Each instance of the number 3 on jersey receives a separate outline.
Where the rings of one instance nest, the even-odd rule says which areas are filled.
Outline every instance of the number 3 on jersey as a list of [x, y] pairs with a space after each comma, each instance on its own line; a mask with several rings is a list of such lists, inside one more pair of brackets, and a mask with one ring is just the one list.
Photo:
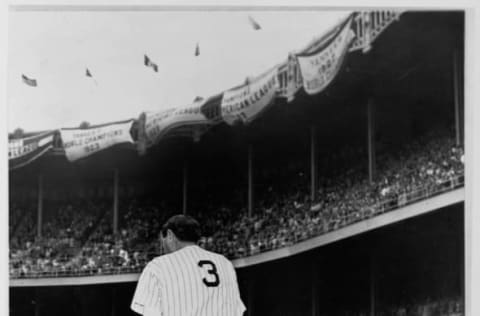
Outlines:
[[208, 260], [202, 260], [198, 262], [198, 266], [202, 269], [205, 265], [208, 269], [207, 268], [206, 272], [213, 277], [209, 278], [203, 278], [202, 280], [204, 284], [208, 287], [216, 287], [219, 285], [220, 281], [215, 264], [212, 261]]

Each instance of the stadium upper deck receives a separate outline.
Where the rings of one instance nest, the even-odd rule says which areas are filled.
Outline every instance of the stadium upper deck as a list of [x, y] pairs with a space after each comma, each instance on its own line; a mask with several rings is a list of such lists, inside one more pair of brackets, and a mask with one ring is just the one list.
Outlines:
[[[407, 12], [396, 22], [392, 24], [376, 39], [368, 53], [357, 51], [350, 53], [335, 81], [324, 92], [311, 97], [300, 90], [291, 104], [279, 98], [273, 108], [247, 126], [215, 125], [196, 142], [182, 138], [168, 138], [148, 150], [146, 155], [140, 157], [134, 149], [116, 147], [72, 164], [63, 155], [45, 156], [26, 166], [10, 172], [11, 199], [21, 197], [24, 192], [33, 192], [34, 204], [38, 201], [36, 193], [40, 174], [43, 180], [45, 197], [64, 196], [67, 191], [78, 198], [76, 187], [93, 188], [95, 196], [102, 189], [113, 210], [111, 230], [119, 230], [122, 195], [131, 187], [135, 190], [155, 193], [176, 211], [183, 209], [194, 214], [210, 200], [215, 205], [222, 205], [229, 201], [241, 201], [243, 208], [253, 214], [261, 207], [256, 196], [263, 196], [273, 184], [279, 184], [284, 179], [272, 170], [286, 170], [303, 173], [302, 183], [307, 192], [317, 192], [319, 187], [325, 187], [324, 179], [332, 176], [334, 170], [348, 170], [352, 159], [343, 159], [341, 148], [361, 148], [354, 154], [363, 169], [362, 177], [367, 180], [369, 172], [374, 180], [383, 162], [380, 158], [432, 130], [457, 126], [456, 132], [461, 141], [462, 121], [456, 124], [455, 113], [462, 117], [462, 99], [455, 101], [453, 73], [454, 51], [460, 58], [463, 54], [463, 14], [452, 12]], [[446, 147], [461, 150], [461, 144], [451, 145], [451, 139]], [[450, 130], [450, 139], [456, 133]], [[115, 182], [121, 190], [115, 190]]]

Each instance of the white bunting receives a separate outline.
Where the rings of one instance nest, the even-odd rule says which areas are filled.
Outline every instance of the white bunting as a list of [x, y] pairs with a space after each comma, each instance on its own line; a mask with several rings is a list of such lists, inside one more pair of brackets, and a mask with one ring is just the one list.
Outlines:
[[337, 74], [342, 64], [344, 58], [348, 50], [349, 45], [355, 35], [351, 28], [350, 29], [352, 19], [350, 17], [342, 29], [332, 41], [328, 45], [317, 52], [311, 54], [301, 55], [297, 56], [305, 91], [310, 95], [318, 93], [327, 87]]
[[33, 161], [43, 155], [53, 147], [54, 132], [50, 131], [44, 133], [32, 136], [26, 138], [10, 140], [8, 146], [9, 168], [14, 169], [25, 165]]
[[134, 143], [130, 131], [133, 123], [133, 119], [126, 122], [114, 123], [102, 126], [85, 129], [61, 129], [60, 132], [66, 156], [69, 161], [74, 161], [85, 157], [120, 143]]
[[201, 104], [203, 104], [204, 100], [200, 100], [192, 105], [178, 108], [171, 108], [157, 112], [145, 112], [145, 134], [147, 147], [151, 146], [160, 140], [166, 133], [168, 131], [176, 127], [182, 126], [211, 124], [211, 122], [205, 117], [201, 111]]
[[221, 105], [221, 110], [224, 121], [231, 125], [238, 121], [241, 121], [247, 123], [254, 119], [271, 104], [276, 94], [278, 86], [277, 78], [278, 68], [274, 67], [273, 69], [252, 80], [247, 84], [240, 87], [225, 91], [223, 97]]

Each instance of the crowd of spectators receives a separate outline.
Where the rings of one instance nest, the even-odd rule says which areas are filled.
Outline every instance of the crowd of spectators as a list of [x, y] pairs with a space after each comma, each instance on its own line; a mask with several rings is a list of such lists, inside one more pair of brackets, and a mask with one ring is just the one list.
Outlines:
[[29, 204], [20, 203], [16, 201], [13, 201], [11, 207], [10, 212], [14, 216], [9, 218], [9, 225], [10, 247], [14, 249], [20, 248], [33, 240], [35, 236], [36, 230], [35, 212], [34, 211], [35, 207], [33, 203]]
[[[376, 308], [375, 314], [381, 316], [464, 316], [464, 308], [462, 299], [459, 297], [446, 297], [433, 300], [431, 299], [421, 300], [409, 303], [402, 304], [398, 304], [394, 306], [380, 306]], [[335, 315], [350, 316], [366, 316], [370, 315], [369, 311], [346, 311], [334, 313]], [[330, 315], [328, 314], [319, 314], [322, 315]]]
[[[416, 198], [424, 198], [442, 189], [449, 189], [458, 184], [464, 172], [462, 147], [456, 146], [452, 137], [436, 133], [405, 146], [401, 151], [377, 156], [376, 178], [369, 183], [364, 164], [356, 163], [355, 150], [348, 151], [353, 154], [351, 168], [336, 170], [332, 175], [323, 177], [314, 200], [310, 198], [307, 176], [295, 173], [290, 180], [290, 190], [279, 190], [267, 187], [252, 215], [248, 216], [245, 208], [228, 205], [209, 205], [193, 214], [202, 224], [204, 235], [199, 242], [202, 247], [221, 253], [230, 258], [237, 258], [287, 246], [312, 237], [332, 231], [403, 205]], [[176, 211], [163, 203], [143, 198], [138, 200], [130, 199], [121, 201], [118, 233], [114, 234], [112, 228], [112, 210], [107, 204], [88, 202], [58, 206], [44, 225], [44, 237], [35, 239], [34, 213], [30, 212], [11, 239], [10, 260], [11, 277], [21, 277], [37, 272], [69, 272], [83, 274], [112, 273], [119, 271], [138, 271], [152, 257], [161, 253], [158, 241], [158, 235], [162, 222]]]
[[386, 308], [379, 310], [378, 315], [381, 316], [434, 316], [432, 315], [441, 316], [460, 316], [464, 315], [464, 310], [462, 300], [459, 296], [454, 298], [446, 298], [434, 300], [428, 299], [422, 302], [419, 302]]
[[105, 208], [105, 204], [99, 201], [93, 202], [89, 201], [85, 202], [79, 201], [68, 203], [52, 203], [46, 205], [45, 218], [42, 229], [42, 233], [41, 237], [37, 235], [37, 223], [35, 219], [36, 213], [31, 210], [25, 213], [19, 226], [16, 230], [10, 237], [10, 273], [12, 277], [16, 277], [33, 273], [48, 273], [54, 271], [59, 272], [64, 272], [68, 271], [72, 260], [82, 248], [84, 234], [93, 228], [96, 219], [102, 212]]
[[102, 273], [114, 273], [119, 270], [126, 271], [136, 271], [144, 266], [151, 258], [155, 254], [160, 254], [159, 244], [151, 241], [157, 238], [161, 223], [163, 223], [172, 212], [167, 212], [165, 207], [155, 207], [153, 201], [147, 199], [141, 203], [134, 199], [129, 201], [124, 201], [120, 204], [125, 206], [118, 233], [114, 235], [111, 223], [112, 213], [111, 209], [107, 210], [95, 231], [91, 234], [79, 253], [68, 265], [71, 270], [78, 271], [83, 274]]
[[[453, 138], [432, 134], [417, 142], [410, 144], [398, 153], [380, 156], [376, 180], [370, 183], [361, 166], [354, 167], [335, 177], [325, 180], [326, 185], [320, 188], [315, 200], [311, 201], [307, 192], [298, 189], [289, 195], [275, 195], [271, 204], [262, 206], [249, 218], [244, 211], [237, 212], [225, 210], [212, 214], [216, 220], [217, 227], [223, 227], [211, 236], [202, 239], [202, 245], [207, 248], [225, 254], [231, 258], [236, 258], [290, 245], [299, 241], [328, 232], [367, 218], [391, 208], [407, 203], [408, 199], [422, 197], [417, 195], [428, 195], [444, 186], [453, 186], [456, 178], [462, 176], [464, 171], [463, 160], [463, 148], [455, 146]], [[238, 219], [232, 221], [234, 214], [241, 214]]]

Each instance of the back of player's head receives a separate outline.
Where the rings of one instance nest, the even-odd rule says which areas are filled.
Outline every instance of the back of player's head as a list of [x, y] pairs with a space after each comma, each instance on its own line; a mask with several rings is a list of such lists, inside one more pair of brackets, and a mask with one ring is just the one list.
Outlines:
[[199, 223], [193, 217], [186, 215], [174, 215], [168, 219], [166, 223], [162, 226], [161, 233], [163, 237], [166, 237], [168, 230], [171, 230], [179, 240], [186, 242], [192, 242], [197, 243], [201, 236], [201, 231]]

